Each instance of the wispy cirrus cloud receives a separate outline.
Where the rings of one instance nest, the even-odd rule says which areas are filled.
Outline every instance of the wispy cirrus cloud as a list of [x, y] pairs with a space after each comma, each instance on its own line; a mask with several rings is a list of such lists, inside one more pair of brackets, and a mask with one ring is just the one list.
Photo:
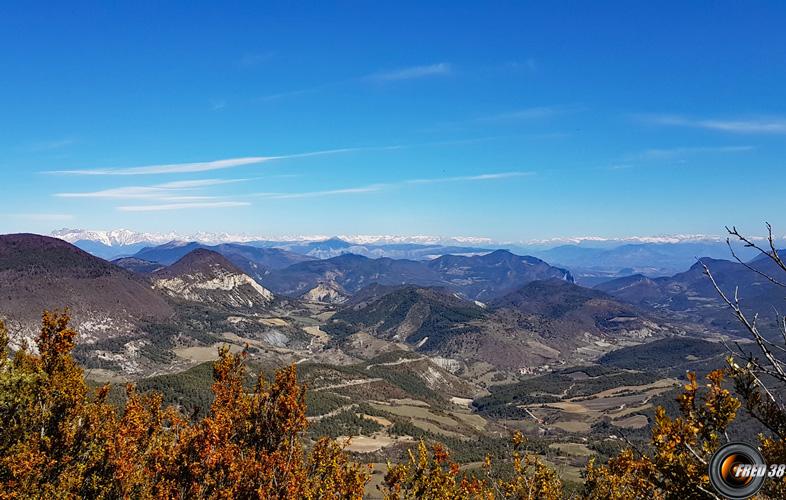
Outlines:
[[[195, 181], [184, 181], [161, 184], [155, 186], [118, 188], [90, 193], [59, 193], [58, 197], [82, 198], [132, 199], [153, 200], [166, 203], [155, 203], [136, 205], [126, 205], [115, 207], [120, 212], [152, 212], [194, 209], [242, 207], [251, 205], [250, 201], [239, 201], [236, 196], [231, 201], [214, 197], [170, 195], [172, 188], [186, 188], [204, 185], [212, 180]], [[241, 196], [256, 199], [279, 200], [315, 198], [348, 195], [356, 195], [380, 192], [386, 190], [425, 184], [490, 181], [510, 178], [532, 176], [535, 172], [512, 171], [463, 176], [455, 176], [432, 178], [409, 179], [400, 181], [326, 190], [298, 192], [264, 192]]]
[[142, 205], [119, 206], [116, 210], [124, 212], [147, 212], [170, 211], [195, 209], [218, 208], [226, 208], [250, 206], [252, 203], [241, 201], [222, 201], [218, 202], [195, 202], [173, 203], [164, 204]]
[[[447, 121], [439, 122], [432, 126], [421, 130], [425, 132], [439, 132], [464, 130], [480, 126], [499, 125], [510, 125], [522, 123], [543, 121], [588, 111], [588, 107], [581, 105], [544, 105], [510, 110], [484, 115], [470, 117], [453, 121]], [[528, 138], [553, 138], [557, 136], [564, 137], [569, 134], [562, 132], [548, 132], [543, 134], [529, 135]]]
[[257, 193], [251, 196], [267, 199], [291, 199], [310, 198], [343, 195], [349, 195], [373, 193], [381, 191], [415, 185], [462, 182], [471, 182], [488, 181], [519, 177], [535, 176], [535, 172], [514, 171], [510, 172], [493, 173], [465, 176], [458, 176], [431, 178], [410, 179], [393, 182], [372, 184], [364, 186], [327, 190], [287, 193]]
[[273, 59], [275, 55], [275, 51], [265, 51], [263, 52], [251, 52], [243, 54], [237, 61], [237, 65], [242, 68], [253, 68], [258, 66]]
[[279, 92], [262, 96], [256, 99], [258, 101], [274, 101], [285, 98], [317, 92], [324, 87], [320, 86], [319, 87], [305, 88], [296, 90]]
[[453, 74], [453, 66], [449, 63], [443, 62], [435, 64], [409, 67], [388, 71], [383, 71], [367, 75], [363, 78], [364, 80], [380, 82], [388, 82], [417, 79], [436, 76], [447, 76]]
[[244, 157], [201, 162], [182, 163], [172, 164], [163, 164], [133, 167], [62, 170], [48, 171], [43, 173], [50, 174], [75, 175], [101, 176], [112, 175], [141, 175], [164, 174], [201, 172], [233, 168], [246, 165], [256, 164], [277, 159], [274, 157]]
[[652, 160], [657, 160], [670, 159], [696, 155], [709, 154], [724, 154], [749, 152], [755, 150], [756, 146], [744, 145], [738, 146], [699, 147], [656, 148], [649, 149], [632, 156], [631, 159]]
[[60, 198], [73, 198], [116, 199], [150, 198], [154, 198], [169, 191], [151, 187], [133, 186], [129, 187], [114, 188], [97, 191], [87, 192], [71, 192], [55, 193], [54, 196]]
[[353, 80], [343, 80], [345, 81], [331, 82], [314, 86], [297, 89], [289, 91], [284, 91], [266, 95], [255, 100], [262, 101], [275, 101], [280, 99], [319, 92], [327, 88], [340, 85]]
[[88, 192], [70, 192], [56, 193], [54, 197], [65, 198], [119, 199], [157, 199], [173, 201], [187, 199], [212, 199], [216, 197], [200, 196], [190, 196], [186, 197], [176, 195], [177, 192], [193, 190], [213, 186], [245, 182], [250, 179], [200, 179], [192, 180], [177, 181], [147, 186], [128, 186]]
[[349, 78], [298, 89], [274, 93], [263, 96], [257, 99], [260, 101], [273, 101], [285, 98], [316, 93], [332, 87], [336, 87], [349, 84], [367, 82], [382, 83], [411, 80], [439, 76], [447, 76], [453, 74], [453, 66], [449, 63], [444, 62], [435, 64], [402, 68], [394, 70], [377, 72], [358, 77]]
[[520, 177], [526, 177], [535, 175], [535, 172], [528, 172], [516, 171], [514, 172], [508, 172], [484, 174], [469, 176], [459, 176], [438, 178], [416, 179], [402, 181], [403, 184], [430, 184], [439, 183], [484, 181]]
[[76, 143], [76, 140], [72, 138], [60, 138], [62, 139], [57, 139], [45, 141], [40, 141], [29, 144], [26, 149], [33, 152], [43, 152], [63, 149]]
[[169, 189], [189, 189], [206, 187], [220, 185], [240, 183], [255, 180], [250, 178], [230, 179], [221, 179], [213, 178], [211, 179], [199, 179], [176, 181], [169, 182], [155, 185], [154, 187]]
[[740, 154], [757, 150], [755, 145], [733, 145], [731, 146], [703, 146], [660, 148], [653, 148], [625, 155], [615, 160], [615, 162], [609, 165], [590, 168], [594, 170], [600, 170], [619, 171], [650, 167], [655, 164], [659, 166], [671, 166], [682, 165], [697, 157], [704, 156], [719, 156]]
[[349, 153], [355, 152], [389, 150], [401, 148], [401, 146], [385, 146], [381, 147], [371, 147], [343, 148], [275, 156], [261, 156], [234, 158], [201, 162], [162, 164], [132, 167], [61, 170], [47, 171], [42, 173], [49, 174], [74, 175], [110, 176], [149, 175], [204, 172], [209, 171], [229, 169], [243, 166], [283, 160]]
[[556, 106], [538, 106], [509, 111], [481, 117], [475, 119], [475, 121], [482, 122], [513, 121], [518, 120], [532, 120], [549, 118], [586, 111], [587, 107], [579, 105], [560, 105]]
[[740, 134], [786, 134], [786, 117], [769, 117], [722, 119], [695, 118], [682, 115], [664, 114], [640, 114], [633, 117], [646, 123], [665, 126], [675, 126], [695, 128]]
[[366, 186], [328, 190], [306, 192], [286, 193], [256, 193], [254, 196], [267, 199], [290, 199], [311, 198], [351, 194], [359, 194], [377, 192], [384, 189], [389, 185], [383, 184], [375, 184]]
[[537, 60], [531, 57], [521, 61], [508, 61], [503, 64], [503, 68], [510, 70], [517, 71], [525, 70], [525, 71], [533, 73], [537, 71], [539, 66]]

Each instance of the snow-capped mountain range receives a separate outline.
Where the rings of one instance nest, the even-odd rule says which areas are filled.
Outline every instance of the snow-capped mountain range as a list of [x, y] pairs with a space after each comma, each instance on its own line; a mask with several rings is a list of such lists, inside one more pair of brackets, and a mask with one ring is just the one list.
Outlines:
[[[216, 248], [228, 243], [259, 249], [273, 249], [314, 259], [327, 259], [346, 254], [354, 254], [374, 259], [381, 258], [416, 260], [431, 260], [444, 255], [482, 255], [502, 248], [520, 256], [529, 255], [572, 271], [579, 281], [639, 273], [654, 277], [672, 275], [687, 269], [695, 263], [698, 256], [727, 260], [730, 256], [724, 237], [712, 235], [694, 234], [615, 238], [589, 236], [518, 242], [501, 242], [479, 237], [459, 237], [376, 235], [343, 235], [331, 237], [321, 235], [277, 236], [203, 232], [188, 234], [175, 232], [153, 233], [123, 229], [103, 231], [99, 230], [61, 229], [51, 234], [96, 256], [109, 260], [132, 256], [153, 262], [160, 262], [160, 252], [166, 253], [180, 247], [205, 247], [218, 251], [229, 251]], [[737, 245], [737, 255], [744, 259], [754, 259], [759, 252]], [[155, 247], [152, 253], [145, 247]]]
[[152, 232], [138, 232], [126, 229], [106, 230], [93, 230], [65, 228], [51, 232], [52, 236], [71, 243], [82, 241], [91, 241], [112, 247], [133, 245], [143, 243], [162, 244], [174, 241], [195, 242], [214, 245], [224, 243], [242, 243], [254, 241], [307, 242], [329, 240], [331, 236], [356, 245], [412, 244], [433, 245], [488, 245], [494, 242], [489, 238], [460, 236], [454, 237], [443, 237], [424, 235], [405, 236], [391, 235], [340, 235], [336, 236], [318, 235], [268, 236], [220, 232], [200, 232], [192, 234], [173, 232], [156, 233]]
[[462, 236], [447, 237], [428, 235], [340, 235], [336, 236], [322, 235], [290, 235], [284, 236], [252, 235], [244, 233], [210, 232], [201, 232], [190, 234], [175, 232], [139, 232], [126, 229], [105, 230], [65, 229], [52, 231], [51, 235], [71, 243], [79, 241], [91, 241], [111, 247], [126, 246], [144, 243], [158, 245], [174, 241], [195, 242], [214, 245], [224, 243], [242, 243], [254, 241], [289, 242], [313, 242], [336, 238], [355, 245], [379, 245], [402, 244], [439, 245], [469, 245], [489, 247], [523, 246], [542, 247], [546, 248], [567, 245], [650, 244], [709, 243], [725, 241], [725, 236], [698, 234], [685, 234], [650, 236], [634, 236], [615, 238], [592, 236], [565, 237], [511, 242], [503, 242], [484, 237]]
[[109, 230], [95, 230], [73, 229], [64, 228], [64, 229], [53, 231], [51, 236], [61, 239], [70, 243], [74, 243], [78, 241], [92, 241], [108, 246], [123, 246], [132, 245], [140, 243], [148, 243], [161, 244], [180, 239], [179, 235], [173, 232], [169, 233], [145, 233], [137, 232], [125, 229]]

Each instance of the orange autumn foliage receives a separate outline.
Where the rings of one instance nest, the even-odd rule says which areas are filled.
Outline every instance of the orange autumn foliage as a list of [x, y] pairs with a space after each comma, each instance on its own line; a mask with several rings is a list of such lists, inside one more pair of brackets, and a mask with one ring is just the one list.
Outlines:
[[713, 498], [712, 488], [709, 482], [707, 464], [714, 451], [726, 440], [721, 439], [735, 418], [740, 404], [723, 385], [724, 370], [716, 370], [707, 375], [708, 382], [705, 393], [699, 397], [699, 386], [695, 374], [689, 373], [683, 394], [679, 396], [681, 415], [674, 418], [668, 416], [662, 407], [657, 407], [651, 442], [652, 452], [647, 454], [630, 449], [625, 450], [604, 465], [596, 465], [592, 458], [587, 466], [585, 489], [585, 497], [591, 499], [613, 499], [642, 498], [660, 499], [669, 498]]
[[441, 445], [435, 445], [430, 453], [424, 442], [420, 442], [416, 454], [410, 451], [408, 461], [393, 465], [389, 464], [385, 482], [384, 496], [386, 500], [409, 499], [458, 499], [491, 500], [498, 498], [525, 500], [556, 500], [563, 497], [563, 484], [554, 470], [547, 466], [534, 454], [519, 452], [525, 442], [521, 433], [515, 433], [513, 437], [514, 450], [512, 458], [513, 472], [510, 478], [495, 477], [491, 472], [491, 457], [486, 457], [482, 476], [464, 474], [459, 465], [451, 460], [447, 451]]
[[[243, 383], [246, 378], [245, 353], [233, 354], [222, 348], [214, 365], [213, 402], [206, 417], [192, 422], [173, 407], [165, 407], [159, 393], [138, 393], [132, 384], [126, 387], [127, 402], [119, 411], [108, 402], [109, 385], [92, 390], [85, 383], [84, 374], [71, 355], [77, 333], [68, 326], [68, 313], [45, 313], [36, 353], [20, 350], [10, 356], [8, 334], [0, 324], [0, 498], [284, 498], [329, 499], [362, 498], [370, 476], [369, 467], [352, 462], [339, 444], [326, 438], [304, 446], [303, 435], [307, 427], [304, 386], [298, 383], [294, 365], [279, 371], [271, 382], [260, 375], [252, 392]], [[591, 459], [586, 469], [583, 499], [673, 498], [712, 498], [705, 464], [736, 415], [740, 403], [724, 386], [724, 372], [716, 371], [708, 375], [708, 385], [701, 387], [692, 373], [679, 399], [681, 414], [672, 418], [658, 407], [649, 450], [638, 452], [628, 448], [601, 466]], [[438, 444], [429, 449], [423, 441], [402, 463], [390, 464], [381, 489], [385, 498], [478, 499], [510, 498], [551, 500], [564, 497], [563, 485], [555, 471], [536, 456], [523, 451], [524, 438], [518, 433], [513, 437], [512, 473], [499, 477], [492, 473], [490, 457], [479, 470], [467, 471], [451, 460], [447, 450]], [[756, 399], [754, 389], [746, 388], [740, 369], [732, 370], [736, 384], [749, 409], [757, 408], [780, 426], [784, 415]], [[783, 440], [762, 437], [762, 450], [767, 458], [781, 460], [786, 454]], [[774, 498], [782, 497], [784, 482], [771, 482], [762, 492]]]
[[324, 438], [305, 452], [301, 437], [306, 427], [304, 387], [298, 384], [294, 367], [281, 370], [270, 384], [261, 375], [253, 394], [246, 393], [242, 384], [245, 374], [245, 353], [234, 355], [223, 348], [214, 367], [214, 402], [206, 418], [193, 424], [172, 407], [163, 408], [161, 394], [138, 394], [131, 385], [127, 386], [127, 404], [119, 414], [107, 401], [109, 386], [89, 391], [82, 371], [70, 355], [77, 332], [68, 327], [68, 313], [45, 313], [37, 344], [38, 355], [21, 350], [8, 360], [8, 335], [0, 323], [0, 415], [4, 424], [0, 433], [0, 498], [281, 498], [361, 498], [369, 476], [367, 467], [350, 462], [340, 446]]
[[[243, 386], [246, 375], [245, 353], [233, 354], [226, 348], [219, 349], [219, 359], [214, 364], [213, 402], [206, 417], [193, 423], [173, 407], [164, 407], [160, 393], [138, 393], [130, 383], [126, 388], [126, 403], [120, 412], [108, 403], [109, 385], [90, 391], [82, 370], [71, 356], [77, 333], [68, 326], [68, 313], [46, 313], [37, 343], [37, 354], [22, 349], [9, 358], [7, 333], [0, 322], [0, 416], [5, 424], [0, 431], [0, 499], [52, 496], [56, 498], [287, 498], [328, 499], [361, 498], [370, 476], [369, 468], [351, 461], [337, 442], [323, 437], [306, 450], [301, 438], [307, 426], [304, 386], [298, 384], [294, 365], [278, 371], [270, 383], [261, 375], [252, 393]], [[485, 477], [465, 476], [443, 447], [436, 445], [431, 453], [421, 441], [416, 457], [410, 453], [410, 461], [391, 466], [386, 478], [387, 498], [496, 498], [557, 499], [563, 487], [555, 472], [531, 455], [520, 455], [521, 435], [514, 437], [513, 478], [504, 481], [492, 478], [489, 461]]]

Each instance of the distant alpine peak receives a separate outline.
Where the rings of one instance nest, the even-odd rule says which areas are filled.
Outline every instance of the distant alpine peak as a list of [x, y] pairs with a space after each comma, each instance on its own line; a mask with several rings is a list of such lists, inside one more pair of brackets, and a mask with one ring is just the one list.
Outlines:
[[70, 243], [74, 243], [80, 241], [91, 241], [101, 243], [108, 246], [118, 246], [131, 245], [139, 243], [148, 243], [161, 244], [180, 239], [179, 235], [175, 233], [142, 233], [126, 229], [106, 230], [96, 230], [74, 229], [63, 228], [52, 232], [51, 236], [61, 239]]
[[392, 235], [342, 235], [337, 238], [352, 244], [361, 245], [402, 244], [445, 245], [488, 245], [493, 243], [492, 239], [483, 237], [463, 236], [458, 236], [446, 237], [427, 235], [414, 235], [410, 236]]
[[240, 243], [262, 240], [277, 240], [277, 238], [269, 238], [244, 234], [235, 234], [224, 232], [199, 232], [192, 234], [173, 232], [139, 232], [126, 229], [108, 230], [92, 230], [63, 228], [52, 232], [52, 236], [72, 243], [79, 241], [93, 241], [109, 246], [120, 246], [147, 243], [158, 245], [167, 243], [180, 244], [185, 244], [189, 242], [197, 242], [205, 244]]
[[[488, 248], [515, 245], [531, 246], [590, 245], [709, 243], [724, 242], [725, 236], [701, 234], [682, 234], [647, 236], [607, 237], [590, 235], [570, 237], [558, 237], [546, 239], [535, 239], [516, 242], [500, 242], [487, 237], [467, 236], [399, 235], [291, 235], [275, 236], [241, 233], [217, 232], [199, 232], [191, 234], [174, 232], [139, 232], [127, 229], [101, 230], [71, 229], [65, 228], [51, 232], [51, 236], [73, 243], [80, 241], [91, 241], [114, 247], [144, 243], [154, 245], [195, 242], [212, 245], [227, 243], [246, 243], [256, 241], [299, 243], [321, 242], [329, 240], [340, 240], [352, 246], [404, 244], [462, 246], [475, 246]], [[755, 241], [762, 237], [753, 237]]]
[[675, 234], [673, 235], [643, 236], [613, 237], [590, 236], [560, 237], [532, 240], [526, 243], [532, 244], [545, 245], [574, 244], [593, 243], [644, 244], [666, 244], [720, 242], [725, 241], [725, 236], [699, 234]]
[[65, 228], [51, 232], [51, 236], [73, 243], [80, 241], [94, 241], [112, 247], [146, 243], [158, 245], [173, 242], [197, 242], [205, 244], [240, 243], [255, 241], [308, 242], [315, 242], [336, 239], [355, 245], [413, 244], [432, 245], [488, 245], [494, 242], [490, 238], [466, 236], [447, 237], [424, 235], [405, 236], [397, 235], [341, 235], [337, 236], [321, 235], [294, 235], [276, 236], [254, 235], [242, 233], [214, 232], [199, 232], [192, 234], [173, 232], [139, 232], [126, 229], [104, 230], [93, 230]]

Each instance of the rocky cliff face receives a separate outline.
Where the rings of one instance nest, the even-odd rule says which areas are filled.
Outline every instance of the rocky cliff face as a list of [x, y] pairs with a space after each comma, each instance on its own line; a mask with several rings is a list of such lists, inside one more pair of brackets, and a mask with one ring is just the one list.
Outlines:
[[203, 249], [198, 249], [188, 254], [173, 265], [153, 274], [153, 287], [176, 299], [207, 304], [225, 308], [247, 308], [264, 307], [274, 300], [273, 294], [238, 269], [218, 253]]
[[342, 304], [349, 300], [349, 295], [336, 283], [332, 281], [325, 282], [321, 282], [300, 297], [302, 299], [309, 302], [315, 302], [327, 304]]

